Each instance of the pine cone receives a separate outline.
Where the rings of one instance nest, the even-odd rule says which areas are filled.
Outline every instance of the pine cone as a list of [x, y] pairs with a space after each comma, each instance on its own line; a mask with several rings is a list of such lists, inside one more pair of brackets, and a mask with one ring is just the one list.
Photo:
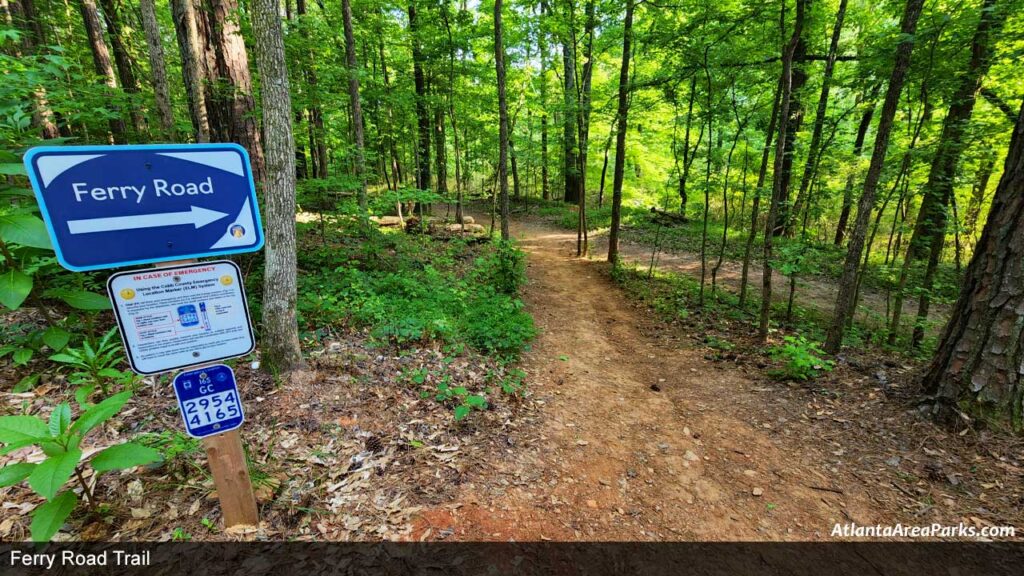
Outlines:
[[369, 437], [365, 440], [364, 449], [369, 452], [374, 453], [382, 452], [384, 448], [384, 444], [380, 438], [374, 435]]

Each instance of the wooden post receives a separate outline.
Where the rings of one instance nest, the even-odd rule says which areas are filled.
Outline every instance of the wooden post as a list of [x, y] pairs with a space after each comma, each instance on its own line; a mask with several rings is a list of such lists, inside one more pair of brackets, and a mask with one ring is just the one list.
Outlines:
[[[251, 481], [239, 430], [235, 429], [227, 432], [203, 438], [203, 442], [220, 503], [225, 527], [240, 525], [258, 525], [258, 514], [255, 496]], [[199, 263], [194, 259], [185, 260], [166, 262], [154, 265], [155, 268]]]
[[221, 507], [225, 526], [229, 527], [242, 524], [258, 525], [257, 506], [239, 431], [235, 429], [221, 434], [207, 437], [203, 439]]

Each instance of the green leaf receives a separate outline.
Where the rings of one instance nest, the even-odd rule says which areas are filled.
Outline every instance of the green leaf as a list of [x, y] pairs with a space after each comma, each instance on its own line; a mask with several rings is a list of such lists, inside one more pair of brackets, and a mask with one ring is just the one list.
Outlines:
[[472, 408], [467, 405], [458, 405], [454, 410], [455, 420], [460, 420], [464, 418], [471, 412]]
[[82, 453], [80, 449], [76, 448], [64, 453], [50, 457], [38, 465], [28, 478], [30, 487], [39, 494], [49, 500], [54, 497], [72, 475], [81, 458]]
[[77, 364], [81, 362], [79, 358], [69, 355], [65, 353], [59, 353], [50, 356], [49, 360], [56, 362], [70, 364]]
[[0, 164], [0, 175], [19, 176], [26, 176], [27, 174], [24, 164], [20, 163], [12, 163], [5, 162]]
[[15, 416], [0, 416], [0, 442], [9, 444], [13, 443], [32, 442], [49, 437], [46, 423], [37, 417], [24, 415], [17, 415]]
[[483, 410], [487, 409], [487, 404], [486, 400], [483, 396], [475, 395], [470, 395], [465, 398], [466, 404], [475, 408]]
[[78, 420], [71, 425], [69, 430], [80, 434], [83, 436], [98, 425], [104, 422], [116, 414], [131, 397], [131, 391], [125, 391], [114, 395], [91, 407], [81, 414]]
[[49, 425], [49, 431], [51, 435], [55, 437], [59, 436], [65, 432], [70, 424], [71, 416], [71, 412], [70, 405], [66, 402], [62, 402], [56, 406], [51, 414]]
[[13, 353], [12, 358], [13, 362], [17, 365], [23, 365], [27, 364], [32, 357], [34, 353], [33, 349], [25, 348], [20, 348]]
[[159, 461], [161, 457], [159, 452], [155, 449], [131, 442], [112, 446], [95, 455], [91, 461], [91, 465], [96, 472], [102, 472], [111, 470], [124, 469], [148, 464]]
[[37, 385], [41, 377], [41, 374], [37, 373], [23, 377], [12, 389], [12, 393], [22, 393], [32, 389]]
[[67, 345], [70, 339], [71, 335], [69, 332], [59, 327], [51, 326], [44, 331], [42, 335], [43, 342], [55, 352], [59, 351]]
[[37, 507], [32, 514], [31, 532], [33, 541], [40, 542], [49, 541], [64, 523], [76, 506], [78, 502], [77, 496], [70, 490], [62, 493], [55, 498]]
[[52, 249], [52, 245], [44, 222], [36, 216], [27, 214], [0, 215], [0, 237], [6, 242], [11, 242], [25, 246], [44, 249]]
[[107, 310], [112, 308], [111, 303], [108, 297], [104, 295], [82, 290], [62, 289], [51, 289], [44, 293], [45, 296], [62, 300], [70, 306], [77, 309], [84, 310]]
[[11, 464], [0, 469], [0, 487], [7, 487], [19, 483], [30, 475], [37, 464], [27, 463], [21, 463]]
[[0, 303], [9, 309], [13, 310], [18, 309], [28, 296], [31, 291], [33, 284], [32, 278], [19, 270], [13, 268], [0, 275]]

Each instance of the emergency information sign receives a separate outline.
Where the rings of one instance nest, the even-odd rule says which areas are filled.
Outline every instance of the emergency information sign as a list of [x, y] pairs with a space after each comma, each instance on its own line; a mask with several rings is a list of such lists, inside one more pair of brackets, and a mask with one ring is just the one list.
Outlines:
[[219, 364], [177, 374], [173, 382], [173, 386], [187, 433], [191, 436], [198, 438], [219, 434], [240, 427], [244, 420], [244, 415], [234, 374], [231, 367]]
[[255, 342], [239, 267], [231, 261], [214, 261], [203, 263], [128, 271], [115, 274], [108, 280], [108, 289], [131, 367], [138, 374], [154, 374], [245, 355], [254, 350]]

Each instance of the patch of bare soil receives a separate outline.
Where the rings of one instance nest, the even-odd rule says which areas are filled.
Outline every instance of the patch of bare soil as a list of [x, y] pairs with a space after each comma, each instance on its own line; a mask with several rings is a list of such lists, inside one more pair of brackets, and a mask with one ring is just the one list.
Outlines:
[[967, 435], [952, 437], [908, 412], [904, 400], [889, 396], [889, 381], [910, 368], [866, 364], [869, 375], [847, 362], [818, 388], [786, 385], [763, 376], [767, 361], [753, 346], [744, 347], [746, 325], [717, 327], [740, 343], [740, 352], [722, 355], [702, 344], [707, 327], [667, 325], [629, 298], [608, 276], [604, 263], [574, 258], [575, 235], [531, 219], [513, 227], [528, 255], [528, 285], [524, 299], [542, 332], [523, 363], [542, 416], [538, 430], [515, 440], [518, 446], [512, 457], [493, 459], [494, 471], [463, 485], [455, 501], [422, 512], [412, 537], [486, 540], [828, 540], [835, 523], [878, 524], [1024, 524], [1021, 508], [1024, 449], [1012, 440]]

